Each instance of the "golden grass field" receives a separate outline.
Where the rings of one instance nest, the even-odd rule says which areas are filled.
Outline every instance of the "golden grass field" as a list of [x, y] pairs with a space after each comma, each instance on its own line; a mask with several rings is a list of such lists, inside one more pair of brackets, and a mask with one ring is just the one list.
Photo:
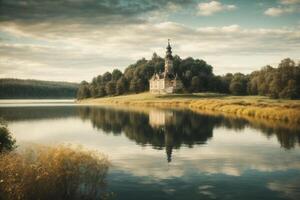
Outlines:
[[188, 108], [197, 111], [205, 111], [228, 114], [243, 117], [248, 117], [257, 119], [276, 120], [286, 122], [300, 123], [300, 100], [293, 100], [271, 99], [267, 97], [259, 96], [234, 96], [212, 93], [179, 94], [161, 95], [155, 95], [148, 92], [144, 93], [102, 98], [92, 98], [78, 101], [79, 104], [94, 105], [120, 105], [143, 106], [170, 107], [179, 107]]

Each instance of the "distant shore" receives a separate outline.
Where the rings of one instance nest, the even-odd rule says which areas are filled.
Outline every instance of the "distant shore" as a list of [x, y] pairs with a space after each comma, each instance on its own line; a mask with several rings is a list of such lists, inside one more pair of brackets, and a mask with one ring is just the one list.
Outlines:
[[183, 94], [159, 95], [155, 95], [148, 93], [142, 93], [138, 94], [99, 98], [91, 98], [77, 101], [78, 104], [91, 105], [116, 105], [125, 106], [123, 105], [132, 106], [148, 106], [170, 108], [174, 107], [187, 108], [196, 111], [200, 111], [213, 113], [234, 115], [234, 116], [251, 118], [294, 123], [300, 123], [300, 100], [293, 100], [271, 99], [267, 97], [257, 96], [230, 96], [221, 94], [209, 93]]

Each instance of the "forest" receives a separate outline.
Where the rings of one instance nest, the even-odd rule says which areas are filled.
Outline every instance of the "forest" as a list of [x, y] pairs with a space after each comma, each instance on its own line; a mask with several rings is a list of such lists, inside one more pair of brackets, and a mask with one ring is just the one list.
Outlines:
[[0, 79], [0, 99], [13, 99], [44, 98], [42, 99], [49, 98], [75, 98], [77, 90], [78, 90], [79, 84], [76, 83], [60, 82], [47, 81], [33, 80], [11, 79]]
[[[222, 76], [213, 74], [213, 67], [202, 60], [190, 57], [183, 59], [176, 55], [173, 59], [174, 65], [174, 71], [182, 81], [184, 86], [183, 93], [214, 92], [236, 95], [255, 95], [268, 96], [272, 98], [300, 99], [300, 64], [288, 58], [281, 61], [277, 68], [268, 65], [259, 70], [253, 72], [249, 74], [235, 73], [228, 73]], [[154, 53], [151, 60], [141, 59], [127, 67], [123, 72], [117, 69], [94, 77], [90, 83], [82, 81], [79, 87], [77, 94], [78, 99], [101, 97], [143, 92], [149, 90], [149, 83], [148, 81], [155, 72], [162, 72], [164, 68], [164, 59]]]

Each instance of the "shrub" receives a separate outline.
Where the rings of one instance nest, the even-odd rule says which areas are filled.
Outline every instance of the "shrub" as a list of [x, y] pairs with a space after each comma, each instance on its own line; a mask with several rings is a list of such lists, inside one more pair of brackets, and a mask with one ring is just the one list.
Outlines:
[[7, 125], [4, 121], [0, 119], [0, 153], [1, 153], [13, 150], [16, 146], [15, 144], [15, 140], [11, 135], [10, 131], [7, 129]]

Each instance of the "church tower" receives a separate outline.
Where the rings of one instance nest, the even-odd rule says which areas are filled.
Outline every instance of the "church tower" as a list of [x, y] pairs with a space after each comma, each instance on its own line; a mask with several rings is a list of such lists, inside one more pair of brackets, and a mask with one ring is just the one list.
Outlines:
[[[172, 50], [170, 43], [170, 41], [168, 38], [168, 44], [166, 50], [165, 63], [164, 68], [164, 72], [160, 73], [154, 73], [150, 80], [149, 81], [149, 88], [151, 93], [165, 94], [169, 94], [179, 92], [183, 89], [183, 85], [180, 79], [174, 71], [173, 61]], [[171, 151], [168, 150], [168, 152], [171, 156]]]
[[165, 70], [164, 74], [166, 75], [172, 73], [173, 71], [173, 62], [172, 49], [170, 44], [170, 40], [168, 38], [168, 45], [166, 49], [167, 49], [166, 53], [165, 62]]

